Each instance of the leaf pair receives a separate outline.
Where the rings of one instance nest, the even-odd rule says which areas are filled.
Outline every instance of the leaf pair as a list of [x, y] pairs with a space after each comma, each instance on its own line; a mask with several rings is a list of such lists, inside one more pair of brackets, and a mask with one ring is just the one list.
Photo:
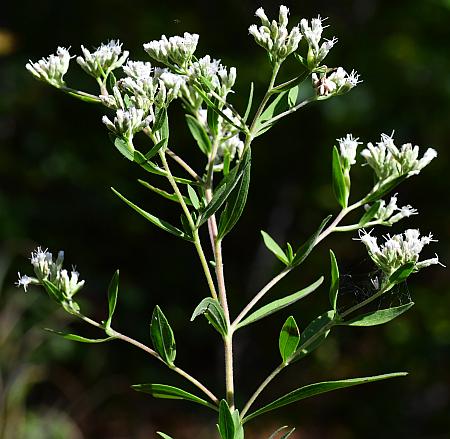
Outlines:
[[173, 367], [176, 354], [176, 345], [174, 335], [171, 327], [167, 319], [158, 305], [154, 308], [150, 326], [150, 333], [154, 348], [166, 364]]
[[235, 409], [236, 410], [231, 411], [226, 401], [221, 399], [219, 406], [219, 418], [217, 426], [221, 437], [221, 439], [244, 439], [244, 432], [242, 423], [239, 416], [239, 411]]
[[191, 317], [192, 322], [198, 315], [204, 314], [209, 323], [224, 337], [226, 336], [228, 332], [226, 320], [225, 315], [223, 309], [218, 300], [209, 297], [204, 299], [203, 299], [194, 311]]

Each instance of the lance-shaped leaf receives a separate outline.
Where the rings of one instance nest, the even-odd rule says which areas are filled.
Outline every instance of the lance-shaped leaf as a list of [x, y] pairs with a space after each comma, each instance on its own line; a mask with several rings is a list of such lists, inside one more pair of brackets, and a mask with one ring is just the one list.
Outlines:
[[233, 417], [229, 407], [225, 400], [221, 400], [219, 407], [219, 413], [218, 428], [220, 435], [222, 439], [235, 439], [235, 425]]
[[317, 281], [305, 288], [291, 295], [285, 297], [281, 299], [276, 300], [262, 307], [255, 311], [237, 325], [237, 328], [240, 328], [249, 324], [253, 323], [278, 311], [292, 304], [305, 297], [311, 293], [319, 287], [323, 281], [323, 277], [320, 277]]
[[[146, 160], [149, 160], [155, 156], [163, 147], [167, 146], [168, 140], [169, 139], [164, 138], [153, 146], [145, 155]], [[142, 158], [140, 154], [135, 154], [134, 159], [138, 164], [142, 164], [139, 162], [142, 162]]]
[[397, 284], [402, 282], [406, 280], [414, 270], [415, 268], [416, 263], [412, 261], [406, 263], [397, 269], [389, 278], [389, 283], [393, 284]]
[[159, 306], [156, 306], [153, 313], [150, 328], [151, 338], [155, 349], [161, 357], [167, 364], [172, 366], [176, 356], [176, 345], [174, 335], [169, 323]]
[[142, 209], [127, 199], [115, 189], [111, 188], [114, 193], [127, 204], [141, 215], [146, 219], [163, 230], [185, 240], [191, 241], [191, 238], [185, 233], [179, 229], [173, 226], [169, 223], [163, 220], [162, 220], [146, 211]]
[[329, 334], [330, 328], [329, 326], [333, 320], [335, 314], [334, 310], [331, 310], [319, 316], [310, 323], [301, 334], [299, 345], [290, 362], [294, 362], [308, 355], [320, 346]]
[[294, 257], [290, 265], [293, 267], [300, 265], [307, 257], [310, 253], [314, 247], [316, 243], [318, 237], [329, 221], [333, 215], [330, 215], [324, 219], [317, 230], [314, 233], [296, 252]]
[[396, 307], [385, 309], [375, 311], [358, 316], [350, 320], [344, 322], [338, 323], [342, 325], [355, 326], [371, 326], [380, 325], [388, 322], [394, 319], [402, 314], [411, 308], [414, 304], [414, 302], [409, 302], [409, 303]]
[[235, 428], [234, 439], [244, 439], [244, 431], [242, 422], [239, 415], [239, 411], [236, 409], [232, 412], [232, 416]]
[[173, 386], [161, 384], [156, 384], [150, 383], [148, 384], [137, 384], [131, 386], [134, 390], [152, 395], [153, 397], [163, 399], [172, 399], [185, 400], [189, 401], [217, 410], [217, 407], [207, 401], [179, 388]]
[[289, 263], [288, 257], [282, 249], [271, 236], [267, 233], [263, 231], [261, 231], [264, 243], [268, 250], [272, 252], [280, 261], [286, 265], [290, 264]]
[[190, 201], [193, 207], [197, 210], [200, 208], [200, 201], [196, 192], [194, 188], [193, 188], [189, 185], [187, 185], [188, 193]]
[[191, 115], [187, 114], [186, 117], [186, 121], [191, 134], [195, 140], [200, 149], [205, 155], [209, 155], [211, 151], [211, 142], [208, 135], [205, 130], [203, 126]]
[[116, 337], [111, 336], [106, 338], [98, 339], [92, 339], [77, 335], [76, 334], [66, 333], [54, 330], [49, 328], [45, 328], [45, 331], [47, 331], [60, 336], [68, 340], [75, 341], [83, 343], [101, 343], [109, 341], [115, 339]]
[[[276, 430], [269, 438], [270, 439], [277, 439], [277, 435], [287, 428], [290, 428], [287, 426], [283, 426]], [[287, 439], [295, 430], [295, 428], [292, 428], [291, 430], [279, 437], [281, 438], [278, 439]]]
[[367, 196], [363, 201], [365, 203], [369, 203], [381, 199], [385, 195], [391, 191], [397, 186], [401, 183], [408, 178], [408, 174], [406, 174], [395, 178], [384, 183], [375, 191]]
[[167, 110], [165, 107], [161, 107], [158, 111], [156, 115], [154, 123], [152, 129], [152, 131], [156, 132], [157, 131], [162, 130], [161, 133], [167, 130], [168, 121]]
[[125, 157], [129, 160], [132, 161], [134, 160], [134, 153], [132, 145], [129, 144], [129, 142], [119, 137], [116, 137], [113, 142], [118, 151]]
[[279, 350], [283, 361], [285, 364], [288, 359], [295, 351], [298, 345], [300, 338], [300, 333], [296, 322], [293, 316], [289, 316], [283, 326], [279, 336]]
[[330, 251], [331, 273], [331, 280], [329, 294], [330, 303], [333, 309], [336, 311], [337, 303], [337, 299], [339, 288], [339, 270], [338, 265], [334, 253], [331, 249]]
[[209, 204], [205, 208], [200, 210], [200, 215], [198, 221], [198, 227], [205, 223], [211, 215], [212, 215], [222, 206], [238, 183], [250, 159], [251, 154], [249, 148], [237, 165], [227, 174], [216, 188], [213, 196]]
[[215, 299], [209, 297], [204, 299], [203, 299], [194, 311], [191, 317], [192, 322], [198, 315], [204, 314], [206, 318], [213, 326], [222, 336], [226, 336], [227, 332], [227, 326], [225, 317], [223, 309], [219, 302]]
[[45, 279], [42, 280], [42, 285], [43, 285], [48, 295], [58, 303], [62, 303], [65, 299], [64, 294], [51, 282]]
[[245, 417], [243, 421], [244, 423], [262, 414], [279, 408], [306, 398], [328, 392], [349, 387], [397, 377], [406, 376], [407, 372], [399, 372], [374, 376], [349, 379], [333, 381], [329, 381], [312, 384], [302, 387], [291, 392]]
[[164, 439], [173, 439], [172, 437], [162, 432], [159, 432], [158, 430], [157, 434]]
[[251, 82], [249, 96], [247, 106], [244, 114], [243, 121], [246, 122], [250, 114], [251, 109], [252, 107], [254, 91], [254, 84], [255, 83]]
[[222, 239], [231, 231], [238, 221], [245, 207], [249, 188], [250, 180], [251, 161], [249, 160], [245, 167], [241, 178], [227, 200], [225, 207], [220, 217], [218, 232], [218, 239]]
[[119, 278], [119, 270], [116, 270], [113, 276], [109, 285], [108, 292], [108, 317], [105, 323], [105, 328], [107, 331], [110, 327], [114, 312], [116, 307], [118, 294]]
[[379, 209], [381, 204], [381, 200], [377, 200], [364, 214], [361, 218], [358, 223], [359, 227], [363, 227], [374, 218], [377, 213]]
[[[169, 193], [152, 185], [146, 181], [138, 179], [137, 181], [142, 185], [150, 190], [167, 199], [175, 202], [179, 203], [179, 199], [176, 193]], [[186, 204], [190, 206], [192, 204], [189, 198], [184, 196], [183, 195], [183, 199]]]
[[347, 206], [349, 194], [349, 189], [346, 183], [340, 159], [340, 155], [336, 146], [333, 147], [332, 166], [332, 174], [333, 190], [336, 198], [339, 204], [342, 208], [346, 208]]

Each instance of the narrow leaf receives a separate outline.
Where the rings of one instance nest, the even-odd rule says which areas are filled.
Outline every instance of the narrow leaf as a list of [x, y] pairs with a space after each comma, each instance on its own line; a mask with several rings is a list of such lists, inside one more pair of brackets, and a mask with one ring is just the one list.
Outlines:
[[244, 169], [242, 177], [231, 193], [226, 203], [225, 208], [220, 217], [218, 233], [218, 239], [223, 239], [234, 227], [242, 214], [246, 204], [250, 181], [251, 162], [249, 159]]
[[63, 302], [65, 298], [63, 294], [53, 283], [45, 279], [41, 281], [48, 295], [54, 300], [58, 303], [59, 303]]
[[155, 119], [152, 129], [155, 132], [160, 130], [163, 126], [166, 121], [167, 117], [167, 112], [166, 108], [162, 107], [161, 107], [157, 113]]
[[284, 364], [288, 359], [295, 351], [298, 345], [300, 338], [300, 333], [296, 322], [293, 316], [289, 316], [284, 324], [280, 333], [279, 340], [279, 350]]
[[287, 256], [283, 250], [269, 234], [263, 231], [261, 231], [265, 246], [283, 263], [287, 266], [289, 264], [289, 260]]
[[234, 434], [235, 436], [235, 427], [233, 418], [228, 405], [226, 401], [222, 399], [219, 406], [219, 422], [218, 427], [220, 435], [222, 439], [235, 439]]
[[[157, 143], [145, 154], [145, 158], [148, 160], [149, 160], [155, 156], [159, 151], [161, 149], [166, 146], [167, 146], [167, 143], [168, 139], [162, 139], [161, 141]], [[136, 157], [135, 160], [136, 162]]]
[[[169, 193], [152, 185], [146, 181], [138, 179], [137, 181], [145, 187], [163, 197], [169, 200], [179, 203], [179, 201], [178, 196], [174, 193]], [[183, 196], [184, 203], [185, 202], [188, 206], [192, 205], [191, 200], [187, 197]]]
[[235, 439], [244, 439], [244, 431], [242, 422], [239, 415], [239, 410], [235, 409], [232, 414], [235, 429], [234, 438]]
[[159, 432], [158, 430], [157, 434], [164, 439], [173, 439], [172, 437], [162, 432]]
[[340, 159], [340, 155], [336, 146], [333, 147], [332, 164], [332, 178], [333, 190], [336, 198], [340, 206], [343, 208], [347, 207], [348, 197], [349, 195], [342, 168]]
[[329, 221], [333, 215], [330, 215], [324, 219], [317, 230], [314, 233], [296, 252], [294, 258], [291, 263], [291, 266], [294, 267], [300, 265], [307, 257], [310, 253], [314, 247], [316, 243], [318, 237]]
[[116, 306], [118, 294], [119, 276], [119, 270], [116, 270], [113, 276], [109, 285], [108, 292], [108, 318], [105, 324], [105, 328], [109, 329], [111, 324], [112, 319]]
[[209, 155], [211, 151], [211, 142], [208, 135], [205, 130], [203, 126], [198, 122], [196, 118], [191, 115], [187, 114], [186, 117], [186, 121], [191, 134], [197, 143], [200, 149], [205, 155]]
[[184, 390], [169, 385], [148, 383], [150, 384], [139, 384], [131, 386], [134, 390], [152, 395], [153, 397], [163, 399], [172, 399], [185, 400], [189, 401], [217, 410], [217, 407], [203, 399], [196, 396]]
[[213, 326], [222, 336], [226, 335], [228, 331], [225, 317], [223, 309], [219, 302], [215, 299], [209, 297], [204, 299], [203, 299], [194, 311], [191, 317], [192, 322], [198, 315], [204, 314], [207, 319]]
[[188, 193], [190, 201], [195, 209], [198, 210], [200, 207], [200, 202], [197, 194], [195, 190], [189, 185], [187, 185]]
[[319, 287], [323, 281], [323, 277], [320, 277], [317, 281], [305, 288], [291, 295], [285, 297], [281, 299], [276, 300], [260, 308], [251, 314], [237, 325], [237, 328], [240, 328], [249, 324], [253, 323], [278, 311], [292, 304], [305, 297]]
[[397, 186], [409, 177], [407, 174], [395, 178], [392, 180], [388, 181], [383, 184], [374, 192], [370, 194], [364, 199], [364, 203], [369, 203], [381, 199], [385, 195], [391, 191]]
[[319, 316], [310, 323], [302, 333], [300, 339], [299, 346], [292, 359], [291, 363], [296, 361], [308, 355], [320, 346], [324, 341], [330, 332], [330, 328], [324, 331], [324, 327], [332, 322], [335, 314], [334, 310], [325, 313]]
[[405, 281], [414, 270], [416, 263], [411, 261], [406, 263], [400, 267], [390, 276], [389, 281], [392, 284], [397, 284], [402, 282]]
[[115, 137], [114, 144], [115, 146], [121, 154], [129, 160], [132, 161], [134, 160], [134, 149], [130, 146], [128, 142], [121, 138], [117, 137], [116, 139]]
[[179, 229], [173, 226], [169, 223], [165, 221], [160, 219], [137, 206], [127, 199], [115, 189], [111, 188], [113, 192], [127, 204], [141, 215], [146, 219], [155, 225], [167, 232], [173, 234], [173, 235], [190, 241], [190, 237], [183, 232]]
[[176, 345], [173, 332], [167, 319], [159, 307], [160, 306], [156, 306], [153, 313], [150, 328], [151, 337], [155, 349], [165, 362], [172, 366], [176, 356]]
[[340, 323], [341, 325], [356, 326], [371, 326], [380, 325], [388, 322], [394, 319], [402, 314], [411, 308], [415, 304], [412, 302], [396, 307], [380, 310], [375, 311], [362, 315], [356, 317], [348, 321]]
[[378, 211], [380, 206], [381, 202], [380, 200], [377, 200], [364, 214], [359, 221], [358, 226], [363, 227], [374, 218]]
[[340, 389], [373, 382], [407, 375], [407, 372], [399, 372], [374, 376], [349, 379], [343, 380], [322, 382], [308, 385], [295, 390], [254, 412], [246, 417], [243, 421], [244, 423], [264, 413], [287, 405], [309, 397]]
[[336, 311], [337, 303], [337, 299], [339, 288], [339, 270], [338, 266], [334, 252], [330, 249], [331, 272], [331, 280], [329, 294], [330, 303], [334, 311]]
[[246, 122], [250, 114], [251, 109], [252, 107], [254, 91], [254, 84], [255, 83], [251, 82], [249, 96], [247, 106], [244, 114], [243, 121]]
[[85, 343], [100, 343], [112, 340], [116, 338], [117, 337], [110, 337], [99, 339], [92, 339], [77, 335], [76, 334], [66, 333], [54, 330], [49, 328], [45, 328], [45, 331], [47, 331], [60, 336], [68, 340], [80, 342]]

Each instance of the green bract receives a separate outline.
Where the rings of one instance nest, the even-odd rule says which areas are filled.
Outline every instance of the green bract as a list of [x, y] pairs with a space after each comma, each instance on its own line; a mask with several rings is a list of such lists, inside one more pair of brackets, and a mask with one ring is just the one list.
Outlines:
[[[138, 170], [148, 174], [137, 182], [168, 201], [180, 222], [160, 219], [144, 201], [131, 201], [122, 194], [122, 189], [112, 189], [117, 197], [151, 224], [192, 246], [200, 262], [186, 261], [192, 270], [201, 270], [206, 280], [205, 291], [189, 291], [189, 281], [183, 294], [191, 296], [192, 324], [197, 324], [201, 314], [220, 335], [224, 348], [225, 390], [218, 397], [198, 379], [177, 365], [174, 331], [161, 309], [156, 303], [150, 321], [150, 336], [144, 343], [113, 329], [119, 290], [119, 272], [114, 273], [108, 289], [107, 316], [99, 323], [82, 313], [73, 296], [85, 285], [74, 268], [70, 273], [63, 267], [64, 253], [60, 251], [57, 257], [39, 247], [30, 255], [34, 275], [20, 275], [17, 284], [26, 290], [40, 284], [52, 299], [67, 312], [106, 333], [105, 338], [92, 338], [50, 330], [66, 339], [87, 343], [99, 343], [117, 339], [127, 342], [142, 350], [188, 381], [202, 397], [181, 388], [163, 384], [137, 384], [132, 388], [158, 398], [184, 400], [218, 411], [217, 426], [221, 439], [244, 439], [244, 423], [270, 411], [315, 395], [352, 386], [405, 375], [400, 373], [322, 382], [303, 386], [250, 413], [250, 409], [261, 393], [283, 369], [306, 357], [322, 344], [335, 326], [373, 326], [390, 322], [412, 307], [412, 302], [382, 309], [365, 308], [420, 269], [439, 262], [437, 257], [419, 260], [422, 249], [433, 241], [431, 235], [421, 237], [416, 228], [386, 238], [380, 246], [371, 230], [374, 226], [389, 226], [418, 212], [409, 205], [398, 207], [396, 194], [388, 202], [381, 199], [409, 177], [416, 175], [437, 155], [431, 147], [421, 156], [418, 147], [408, 143], [397, 148], [391, 136], [384, 135], [377, 144], [368, 143], [360, 154], [366, 171], [374, 174], [374, 183], [360, 200], [353, 201], [351, 169], [357, 165], [359, 142], [351, 133], [336, 140], [336, 146], [330, 145], [327, 167], [331, 170], [329, 185], [335, 197], [337, 210], [302, 236], [291, 238], [302, 244], [295, 248], [288, 242], [281, 245], [267, 232], [261, 232], [264, 245], [283, 265], [283, 269], [245, 304], [241, 284], [236, 290], [232, 309], [228, 303], [222, 246], [244, 213], [250, 189], [252, 158], [264, 144], [252, 149], [253, 142], [284, 119], [310, 104], [345, 94], [360, 82], [357, 72], [322, 64], [337, 39], [321, 39], [324, 28], [320, 17], [289, 26], [289, 9], [281, 5], [277, 20], [269, 20], [262, 8], [255, 11], [260, 23], [251, 25], [248, 31], [268, 55], [271, 71], [265, 95], [256, 97], [252, 82], [245, 110], [241, 112], [231, 103], [238, 71], [209, 56], [196, 54], [199, 35], [186, 33], [182, 36], [164, 36], [143, 45], [151, 60], [125, 62], [129, 54], [119, 41], [111, 41], [92, 52], [83, 47], [76, 63], [98, 82], [98, 95], [71, 88], [63, 81], [71, 59], [67, 49], [59, 47], [56, 54], [25, 66], [35, 77], [83, 101], [103, 105], [103, 120], [112, 142], [126, 165], [136, 165]], [[307, 258], [324, 239], [334, 232], [358, 231], [359, 235], [378, 271], [367, 283], [372, 286], [365, 299], [347, 308], [340, 295], [340, 263], [330, 249], [331, 270], [326, 262], [320, 274], [328, 273], [327, 288], [321, 288], [324, 276], [306, 274], [316, 281], [292, 294], [260, 302], [285, 276], [301, 265], [307, 270]], [[235, 404], [233, 343], [238, 330], [276, 313], [285, 313], [277, 341], [281, 362], [238, 410]], [[190, 144], [178, 145], [178, 134], [170, 132], [173, 106], [180, 104], [185, 113], [186, 131], [192, 138]], [[307, 325], [302, 299], [314, 291], [331, 304]], [[297, 69], [292, 78], [280, 84], [277, 76], [289, 56]], [[281, 427], [269, 439], [290, 437], [295, 428]], [[348, 213], [359, 209], [358, 223], [343, 224]], [[179, 262], [174, 251], [171, 267], [176, 267]], [[172, 439], [167, 433], [157, 432], [160, 437]], [[139, 145], [135, 142], [135, 135], [142, 136]], [[260, 229], [263, 219], [254, 226]], [[235, 304], [243, 307], [236, 312]]]

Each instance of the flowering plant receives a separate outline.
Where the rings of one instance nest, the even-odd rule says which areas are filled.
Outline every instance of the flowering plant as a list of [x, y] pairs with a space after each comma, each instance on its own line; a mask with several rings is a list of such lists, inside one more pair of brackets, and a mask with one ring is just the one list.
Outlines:
[[[251, 25], [249, 31], [258, 45], [266, 51], [272, 72], [266, 92], [258, 104], [254, 104], [252, 84], [246, 110], [240, 113], [230, 102], [237, 75], [235, 67], [228, 68], [208, 54], [199, 58], [196, 54], [199, 35], [188, 33], [143, 44], [144, 50], [159, 66], [146, 62], [129, 60], [119, 41], [111, 41], [92, 52], [84, 47], [75, 62], [98, 83], [99, 94], [95, 95], [69, 87], [63, 79], [72, 61], [68, 49], [59, 47], [56, 54], [27, 64], [27, 68], [35, 77], [76, 98], [105, 106], [108, 113], [102, 119], [116, 148], [126, 159], [137, 164], [154, 178], [166, 178], [171, 188], [170, 193], [146, 181], [138, 181], [149, 190], [177, 204], [181, 211], [180, 225], [174, 225], [145, 210], [113, 188], [116, 195], [144, 218], [161, 229], [192, 244], [198, 256], [208, 289], [208, 295], [194, 308], [191, 320], [203, 315], [220, 336], [224, 344], [225, 393], [217, 397], [207, 386], [177, 365], [175, 334], [160, 306], [155, 306], [150, 325], [151, 345], [144, 344], [112, 328], [119, 290], [119, 271], [113, 275], [108, 291], [108, 313], [104, 321], [98, 322], [85, 315], [74, 298], [84, 284], [75, 268], [70, 272], [63, 268], [64, 254], [60, 252], [55, 260], [52, 253], [39, 247], [31, 256], [34, 276], [19, 275], [18, 286], [41, 285], [51, 297], [70, 314], [105, 332], [106, 338], [91, 339], [78, 335], [53, 331], [67, 339], [87, 343], [97, 343], [120, 339], [140, 348], [192, 383], [202, 396], [165, 384], [137, 384], [132, 388], [159, 398], [183, 399], [207, 407], [218, 413], [218, 428], [221, 439], [240, 439], [244, 437], [244, 425], [262, 414], [311, 396], [346, 387], [404, 375], [403, 372], [317, 383], [298, 388], [262, 407], [251, 410], [259, 395], [281, 371], [317, 349], [336, 325], [371, 326], [389, 322], [409, 309], [413, 303], [369, 311], [363, 314], [356, 313], [424, 267], [439, 263], [437, 256], [429, 259], [419, 260], [423, 247], [433, 241], [431, 235], [421, 237], [418, 230], [410, 229], [401, 234], [386, 237], [381, 247], [372, 232], [374, 226], [389, 226], [418, 212], [410, 206], [398, 207], [396, 194], [387, 203], [383, 198], [407, 178], [416, 175], [436, 157], [436, 151], [429, 147], [421, 157], [418, 146], [407, 144], [397, 147], [392, 136], [383, 134], [377, 144], [370, 143], [359, 153], [364, 163], [374, 171], [374, 184], [363, 198], [351, 203], [351, 169], [357, 162], [359, 139], [350, 134], [338, 140], [332, 151], [332, 188], [341, 211], [334, 217], [329, 215], [302, 245], [294, 248], [289, 242], [282, 248], [267, 232], [262, 232], [263, 243], [285, 267], [268, 282], [234, 318], [228, 305], [221, 246], [243, 213], [250, 183], [252, 143], [282, 119], [311, 103], [345, 94], [360, 83], [358, 74], [353, 70], [349, 73], [341, 67], [329, 67], [322, 63], [338, 39], [322, 39], [324, 28], [322, 18], [304, 19], [289, 29], [288, 8], [280, 6], [278, 19], [270, 21], [261, 7], [255, 12], [262, 25]], [[258, 387], [243, 407], [236, 407], [233, 365], [233, 340], [239, 330], [291, 305], [318, 289], [323, 283], [323, 276], [299, 291], [258, 307], [259, 302], [281, 279], [305, 261], [314, 248], [332, 232], [357, 231], [377, 269], [376, 274], [370, 277], [371, 288], [366, 298], [350, 307], [338, 304], [340, 285], [338, 264], [334, 253], [330, 250], [331, 273], [329, 290], [330, 308], [301, 331], [292, 315], [287, 318], [279, 334], [280, 364]], [[188, 128], [205, 161], [204, 170], [195, 170], [174, 146], [170, 138], [169, 108], [175, 99], [182, 103]], [[276, 83], [280, 68], [288, 57], [296, 58], [298, 75], [284, 83]], [[213, 260], [209, 263], [200, 232], [207, 228]], [[346, 215], [361, 208], [360, 220], [354, 224], [342, 225]], [[152, 145], [144, 151], [135, 138], [137, 133], [144, 133]], [[281, 428], [270, 437], [289, 437], [294, 430]], [[185, 173], [181, 176], [173, 174], [170, 159]], [[157, 432], [162, 438], [171, 438], [166, 433]], [[309, 85], [309, 97], [302, 98]]]

